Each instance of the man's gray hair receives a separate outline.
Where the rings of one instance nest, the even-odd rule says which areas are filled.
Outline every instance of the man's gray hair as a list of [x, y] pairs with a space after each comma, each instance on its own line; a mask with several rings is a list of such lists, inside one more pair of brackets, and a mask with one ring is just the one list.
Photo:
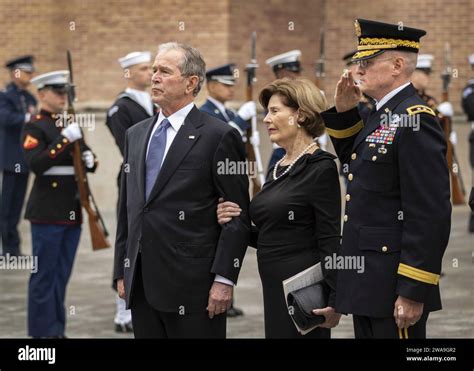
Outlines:
[[404, 71], [406, 76], [411, 76], [414, 71], [415, 71], [417, 62], [417, 53], [410, 52], [401, 50], [392, 50], [394, 51], [390, 51], [386, 52], [389, 53], [394, 57], [401, 57], [403, 58], [405, 62], [405, 66]]
[[178, 67], [183, 76], [187, 77], [195, 75], [198, 76], [198, 83], [196, 87], [193, 92], [193, 96], [197, 96], [203, 85], [205, 77], [206, 66], [200, 52], [195, 48], [189, 45], [181, 43], [175, 42], [169, 42], [158, 45], [158, 53], [165, 52], [172, 50], [177, 50], [182, 52], [183, 54], [182, 62]]

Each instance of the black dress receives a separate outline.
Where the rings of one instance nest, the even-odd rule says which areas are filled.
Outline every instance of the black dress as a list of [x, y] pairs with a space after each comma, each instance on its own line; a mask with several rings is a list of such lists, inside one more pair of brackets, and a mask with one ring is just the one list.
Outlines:
[[[265, 334], [267, 338], [330, 338], [330, 329], [317, 328], [304, 336], [299, 334], [288, 312], [283, 291], [282, 281], [321, 261], [326, 281], [330, 288], [329, 305], [335, 307], [336, 270], [324, 270], [324, 258], [337, 253], [340, 245], [340, 225], [341, 207], [339, 177], [333, 155], [319, 149], [312, 154], [305, 154], [287, 173], [274, 181], [271, 169], [263, 189], [255, 196], [250, 205], [250, 216], [256, 227], [253, 229], [251, 245], [257, 248], [258, 267], [263, 289], [264, 303]], [[285, 167], [279, 168], [279, 175], [285, 171]]]

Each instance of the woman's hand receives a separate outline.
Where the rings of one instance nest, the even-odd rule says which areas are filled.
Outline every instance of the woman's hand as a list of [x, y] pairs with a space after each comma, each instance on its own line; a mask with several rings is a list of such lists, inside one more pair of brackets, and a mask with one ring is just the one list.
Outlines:
[[241, 209], [238, 204], [228, 201], [224, 201], [224, 199], [223, 198], [219, 198], [219, 203], [217, 207], [217, 215], [218, 223], [221, 225], [225, 224], [231, 221], [233, 217], [237, 217], [240, 216], [242, 210]]
[[319, 325], [318, 327], [328, 328], [332, 328], [336, 327], [339, 323], [340, 318], [341, 314], [335, 312], [335, 309], [332, 307], [325, 307], [327, 308], [313, 310], [313, 314], [318, 315], [323, 315], [325, 318], [325, 322]]

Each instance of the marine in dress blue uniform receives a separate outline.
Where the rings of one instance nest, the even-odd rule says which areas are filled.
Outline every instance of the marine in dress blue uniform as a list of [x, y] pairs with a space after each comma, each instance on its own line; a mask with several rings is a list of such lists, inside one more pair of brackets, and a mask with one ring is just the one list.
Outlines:
[[75, 180], [72, 154], [73, 144], [76, 140], [80, 141], [83, 160], [87, 171], [95, 171], [97, 163], [95, 157], [83, 141], [81, 130], [76, 122], [64, 127], [64, 119], [61, 115], [67, 102], [67, 93], [68, 71], [55, 71], [35, 77], [31, 82], [37, 86], [42, 109], [24, 128], [22, 140], [26, 160], [35, 177], [34, 183], [27, 204], [25, 218], [31, 222], [32, 244], [32, 254], [38, 258], [38, 270], [30, 276], [28, 296], [28, 335], [34, 337], [55, 337], [60, 338], [65, 336], [66, 315], [64, 305], [67, 285], [73, 266], [74, 260], [80, 237], [82, 218], [77, 185]]
[[[382, 97], [366, 120], [362, 121], [357, 107], [339, 113], [333, 108], [323, 113], [326, 127], [341, 162], [349, 166], [341, 255], [344, 259], [354, 257], [364, 260], [364, 269], [362, 273], [352, 269], [341, 269], [338, 274], [336, 309], [339, 313], [353, 313], [355, 336], [359, 338], [424, 338], [426, 334], [426, 322], [429, 313], [441, 309], [439, 282], [442, 258], [449, 239], [451, 211], [449, 177], [446, 159], [446, 144], [442, 129], [434, 111], [418, 96], [412, 84], [402, 74], [398, 86]], [[392, 63], [390, 68], [395, 69], [395, 60], [383, 56], [377, 61], [372, 59], [390, 50], [412, 53], [418, 53], [420, 38], [426, 33], [422, 30], [359, 19], [356, 23], [356, 32], [359, 39], [358, 51], [352, 59], [359, 64], [358, 74], [362, 74], [362, 84], [370, 85], [368, 68], [376, 68], [376, 63]], [[398, 326], [396, 320], [406, 315], [401, 300], [407, 308], [415, 308], [420, 317], [413, 322]], [[419, 124], [409, 126], [410, 122]]]
[[3, 252], [0, 251], [3, 255], [20, 255], [20, 237], [17, 229], [26, 192], [29, 170], [24, 158], [20, 141], [22, 128], [30, 119], [31, 115], [35, 113], [37, 102], [33, 95], [26, 90], [34, 71], [33, 62], [33, 56], [24, 56], [7, 62], [5, 66], [10, 70], [12, 80], [0, 94], [0, 172], [3, 172], [1, 195], [0, 219], [1, 227]]

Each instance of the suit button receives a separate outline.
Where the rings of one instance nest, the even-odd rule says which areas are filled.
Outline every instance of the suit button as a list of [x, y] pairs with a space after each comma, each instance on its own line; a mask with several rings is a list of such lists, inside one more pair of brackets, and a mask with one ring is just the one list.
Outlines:
[[377, 160], [377, 156], [373, 156], [372, 159], [372, 161], [376, 161]]
[[51, 155], [55, 155], [56, 151], [57, 150], [51, 149], [50, 152]]
[[351, 159], [354, 160], [357, 158], [357, 155], [358, 154], [354, 153], [351, 155]]
[[347, 202], [349, 202], [351, 198], [350, 194], [346, 194], [345, 198]]
[[373, 143], [371, 143], [370, 145], [369, 143], [369, 148], [374, 148], [377, 146]]
[[143, 208], [143, 213], [148, 213], [149, 212], [149, 208], [148, 207], [144, 207], [146, 208]]
[[348, 180], [351, 181], [353, 180], [353, 175], [354, 174], [350, 173], [348, 175]]
[[58, 185], [58, 183], [56, 182], [54, 182], [51, 184], [52, 188], [56, 188]]
[[344, 215], [344, 219], [343, 217], [345, 223], [346, 222], [348, 221], [348, 215]]
[[65, 138], [62, 139], [64, 140], [62, 140], [64, 144], [65, 144], [69, 141]]
[[383, 246], [382, 249], [383, 252], [387, 252], [388, 251], [388, 247], [387, 246]]
[[62, 145], [58, 143], [57, 146], [58, 149], [61, 149], [62, 147]]

